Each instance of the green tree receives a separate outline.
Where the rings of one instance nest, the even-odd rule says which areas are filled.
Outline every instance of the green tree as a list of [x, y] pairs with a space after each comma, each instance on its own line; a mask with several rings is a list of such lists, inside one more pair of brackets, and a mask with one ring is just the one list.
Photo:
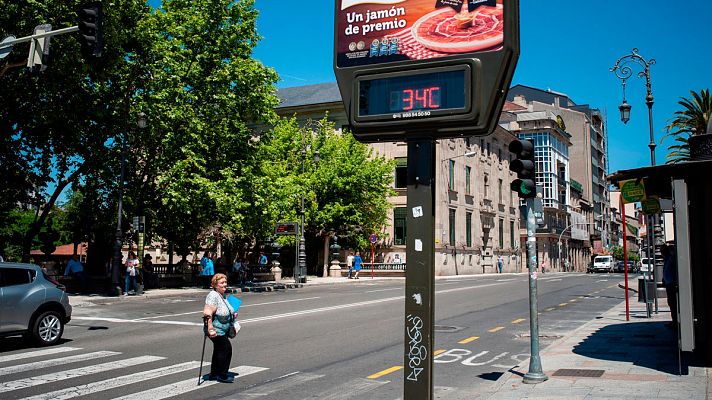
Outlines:
[[[66, 188], [81, 181], [96, 171], [110, 170], [116, 166], [118, 135], [126, 130], [126, 122], [132, 113], [132, 93], [140, 73], [132, 62], [133, 54], [141, 52], [142, 32], [136, 29], [137, 21], [150, 14], [144, 1], [130, 0], [125, 2], [104, 4], [104, 50], [101, 60], [86, 59], [81, 55], [79, 35], [59, 35], [51, 39], [51, 60], [47, 69], [42, 73], [33, 73], [25, 69], [10, 69], [21, 64], [27, 53], [28, 44], [17, 45], [2, 67], [0, 78], [3, 94], [0, 98], [0, 148], [4, 149], [3, 159], [14, 158], [10, 163], [2, 162], [2, 175], [10, 177], [16, 186], [11, 190], [0, 190], [0, 205], [4, 206], [13, 201], [34, 207], [36, 216], [24, 234], [23, 252], [26, 259], [35, 239]], [[52, 0], [41, 2], [26, 0], [0, 0], [0, 8], [4, 11], [0, 18], [1, 35], [28, 36], [37, 24], [51, 23], [53, 30], [76, 25], [76, 10], [81, 2]]]
[[[259, 157], [261, 161], [260, 172], [256, 174], [253, 196], [254, 212], [251, 217], [261, 221], [255, 225], [261, 228], [255, 235], [268, 235], [276, 221], [299, 221], [302, 194], [305, 200], [305, 237], [308, 249], [323, 249], [324, 242], [336, 235], [343, 239], [340, 243], [362, 249], [367, 247], [369, 233], [381, 231], [386, 223], [391, 206], [387, 198], [395, 193], [392, 188], [394, 163], [374, 153], [370, 147], [356, 141], [349, 132], [337, 133], [333, 124], [325, 118], [320, 121], [311, 121], [300, 127], [295, 119], [284, 119], [278, 122], [273, 129], [262, 136]], [[309, 265], [316, 265], [316, 252], [308, 252]], [[318, 151], [319, 157], [318, 163], [314, 156]]]
[[201, 237], [206, 244], [216, 231], [245, 237], [250, 229], [245, 223], [244, 215], [250, 213], [251, 177], [258, 145], [248, 124], [255, 122], [268, 123], [274, 118], [273, 109], [277, 102], [274, 85], [277, 80], [276, 73], [250, 57], [259, 39], [256, 30], [257, 13], [253, 0], [236, 1], [230, 0], [168, 0], [140, 25], [150, 38], [147, 51], [139, 56], [142, 66], [150, 72], [151, 79], [140, 96], [141, 109], [149, 115], [149, 127], [131, 141], [135, 158], [132, 174], [145, 196], [138, 208], [153, 208], [156, 213], [156, 231], [178, 246], [183, 255], [199, 246]]
[[674, 138], [675, 144], [668, 146], [669, 153], [666, 155], [667, 163], [676, 163], [690, 160], [690, 150], [688, 141], [691, 136], [704, 134], [712, 112], [712, 98], [708, 89], [703, 89], [698, 93], [690, 90], [690, 98], [682, 98], [678, 103], [682, 108], [674, 113], [674, 117], [669, 122], [665, 129], [667, 132], [663, 139], [668, 136]]

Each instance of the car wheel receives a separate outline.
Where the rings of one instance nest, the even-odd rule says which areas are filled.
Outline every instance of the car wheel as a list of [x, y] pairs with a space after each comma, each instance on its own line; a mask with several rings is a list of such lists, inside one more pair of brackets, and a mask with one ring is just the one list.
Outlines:
[[59, 313], [55, 311], [46, 311], [40, 315], [35, 321], [32, 328], [32, 336], [37, 342], [39, 344], [43, 346], [55, 345], [60, 339], [63, 333], [64, 324]]

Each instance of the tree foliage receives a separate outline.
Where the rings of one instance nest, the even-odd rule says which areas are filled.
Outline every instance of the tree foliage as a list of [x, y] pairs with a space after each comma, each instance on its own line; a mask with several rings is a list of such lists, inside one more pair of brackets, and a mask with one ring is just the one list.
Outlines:
[[712, 98], [708, 89], [704, 89], [699, 92], [690, 91], [690, 98], [682, 98], [678, 103], [682, 108], [675, 112], [673, 117], [665, 128], [667, 132], [663, 139], [668, 136], [674, 138], [675, 144], [669, 146], [670, 153], [666, 156], [668, 163], [676, 163], [690, 160], [690, 150], [688, 141], [690, 136], [705, 134], [712, 111]]

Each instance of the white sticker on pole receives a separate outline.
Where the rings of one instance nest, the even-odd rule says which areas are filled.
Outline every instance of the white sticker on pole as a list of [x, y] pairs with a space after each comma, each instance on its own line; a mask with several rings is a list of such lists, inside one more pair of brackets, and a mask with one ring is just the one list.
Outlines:
[[423, 245], [422, 240], [418, 239], [415, 239], [414, 245], [415, 251], [422, 252], [423, 248]]
[[422, 206], [415, 206], [417, 207], [413, 207], [412, 211], [413, 215], [414, 218], [418, 218], [423, 216], [423, 210]]

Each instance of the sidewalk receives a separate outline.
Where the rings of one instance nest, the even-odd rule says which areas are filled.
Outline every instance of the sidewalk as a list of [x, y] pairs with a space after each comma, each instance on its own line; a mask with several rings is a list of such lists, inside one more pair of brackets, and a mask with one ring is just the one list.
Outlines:
[[524, 384], [521, 377], [528, 372], [528, 363], [508, 371], [484, 393], [473, 394], [472, 399], [512, 400], [517, 399], [579, 399], [583, 400], [606, 399], [690, 399], [711, 400], [712, 396], [709, 379], [712, 374], [712, 368], [690, 365], [689, 357], [682, 357], [682, 370], [679, 376], [676, 332], [664, 324], [670, 321], [670, 314], [665, 300], [661, 299], [658, 313], [647, 319], [644, 304], [630, 298], [630, 322], [625, 319], [625, 301], [539, 352], [542, 367], [549, 380], [538, 384]]

